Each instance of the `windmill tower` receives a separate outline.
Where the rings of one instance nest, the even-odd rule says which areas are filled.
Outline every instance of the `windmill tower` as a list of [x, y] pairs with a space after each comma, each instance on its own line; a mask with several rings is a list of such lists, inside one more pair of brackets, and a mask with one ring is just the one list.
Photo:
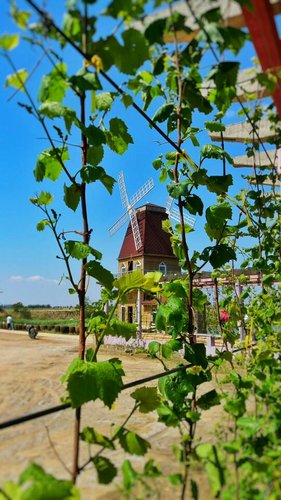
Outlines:
[[145, 195], [153, 189], [154, 185], [153, 179], [151, 178], [131, 197], [129, 202], [124, 176], [123, 171], [118, 174], [118, 183], [119, 187], [122, 206], [126, 210], [124, 214], [114, 224], [109, 230], [110, 237], [123, 226], [128, 220], [130, 218], [131, 225], [134, 242], [136, 250], [140, 249], [142, 245], [142, 242], [135, 210], [134, 207]]
[[[144, 273], [154, 271], [161, 271], [165, 280], [175, 278], [180, 272], [178, 261], [173, 253], [169, 235], [162, 228], [162, 222], [168, 219], [168, 214], [166, 208], [151, 203], [147, 203], [135, 209], [135, 205], [153, 188], [153, 183], [152, 178], [148, 181], [131, 197], [129, 202], [123, 174], [122, 171], [118, 177], [118, 182], [122, 204], [126, 211], [122, 216], [109, 230], [111, 236], [129, 219], [130, 219], [124, 239], [118, 257], [118, 275], [124, 275], [139, 269]], [[127, 298], [127, 304], [120, 306], [118, 313], [120, 319], [127, 322], [138, 323], [139, 331], [150, 328], [157, 310], [157, 302], [149, 296], [138, 291], [130, 294]]]

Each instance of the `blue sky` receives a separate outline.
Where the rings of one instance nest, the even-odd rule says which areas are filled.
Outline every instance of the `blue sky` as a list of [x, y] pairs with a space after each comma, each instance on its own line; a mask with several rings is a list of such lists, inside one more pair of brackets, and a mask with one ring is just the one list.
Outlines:
[[[55, 257], [58, 252], [50, 231], [37, 232], [36, 224], [42, 217], [40, 211], [29, 202], [29, 198], [42, 190], [52, 192], [55, 197], [54, 207], [58, 213], [62, 210], [62, 230], [81, 230], [80, 214], [79, 207], [75, 215], [70, 209], [64, 209], [60, 201], [63, 191], [63, 179], [55, 184], [50, 181], [38, 184], [32, 176], [38, 154], [49, 146], [40, 127], [30, 115], [17, 105], [17, 101], [26, 102], [22, 92], [13, 96], [13, 90], [4, 88], [5, 77], [13, 71], [2, 57], [0, 68], [0, 94], [1, 106], [0, 139], [1, 190], [0, 203], [0, 225], [2, 234], [0, 252], [0, 303], [9, 304], [19, 301], [28, 304], [75, 305], [77, 301], [76, 297], [68, 294], [68, 282], [63, 277], [65, 271], [63, 262]], [[116, 179], [118, 173], [122, 168], [126, 179], [129, 198], [150, 176], [154, 179], [155, 187], [140, 204], [149, 202], [165, 206], [167, 198], [166, 187], [158, 182], [158, 174], [151, 165], [153, 160], [160, 154], [170, 150], [160, 137], [144, 121], [133, 109], [127, 109], [118, 101], [114, 106], [111, 117], [118, 116], [125, 120], [135, 142], [122, 157], [107, 151], [102, 165], [108, 173]], [[117, 257], [125, 234], [126, 226], [111, 238], [108, 233], [109, 227], [123, 214], [117, 184], [111, 197], [104, 187], [97, 183], [89, 188], [89, 211], [90, 225], [93, 229], [91, 245], [103, 253], [102, 264], [113, 272], [117, 271]], [[25, 45], [25, 49], [20, 48], [10, 53], [17, 68], [25, 68], [30, 72], [40, 58], [40, 50]], [[205, 245], [203, 235], [204, 218], [197, 218], [195, 232], [191, 234], [189, 241], [191, 249], [203, 249]], [[51, 69], [44, 60], [32, 76], [28, 87], [35, 99], [42, 75]], [[0, 20], [0, 32], [17, 32], [8, 17], [9, 1], [4, 1], [4, 12]], [[70, 48], [65, 59], [70, 62], [69, 71], [74, 74], [81, 66], [80, 58]], [[242, 54], [241, 67], [249, 67], [253, 51], [249, 43]], [[52, 0], [48, 2], [50, 13], [55, 11], [56, 19], [60, 19], [63, 3]], [[90, 300], [97, 300], [99, 296], [99, 287], [92, 281], [87, 294]], [[233, 174], [235, 182], [240, 186], [246, 181], [241, 180], [241, 175], [246, 172], [229, 167], [228, 172]], [[70, 148], [71, 164], [79, 164], [80, 156], [78, 147]], [[235, 104], [227, 115], [225, 123], [231, 123], [236, 120], [235, 115], [238, 108]], [[228, 145], [228, 149], [231, 154], [244, 154], [244, 148], [240, 145]], [[119, 85], [126, 80], [126, 75], [118, 74], [114, 69], [111, 73]], [[213, 174], [221, 173], [221, 163], [210, 165]], [[202, 144], [210, 142], [206, 133], [202, 132], [198, 137]], [[206, 207], [213, 202], [211, 195], [205, 194]], [[69, 141], [79, 145], [79, 138], [73, 134]], [[109, 25], [101, 21], [101, 28], [105, 33]], [[197, 159], [199, 152], [191, 148], [192, 155]], [[114, 90], [103, 81], [105, 91]], [[27, 8], [26, 3], [22, 0], [17, 5]], [[151, 117], [155, 109], [148, 110]], [[200, 126], [200, 122], [195, 121], [194, 126]], [[97, 2], [98, 6], [107, 2]]]

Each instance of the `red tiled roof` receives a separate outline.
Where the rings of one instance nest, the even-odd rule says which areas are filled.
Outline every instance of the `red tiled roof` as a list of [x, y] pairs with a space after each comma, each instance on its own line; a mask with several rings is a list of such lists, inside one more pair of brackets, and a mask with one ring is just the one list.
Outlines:
[[165, 208], [149, 203], [136, 210], [142, 244], [142, 247], [138, 250], [136, 250], [131, 226], [131, 223], [129, 223], [127, 230], [119, 255], [118, 259], [124, 259], [136, 256], [151, 255], [174, 256], [171, 246], [169, 235], [162, 230], [162, 222], [168, 218]]

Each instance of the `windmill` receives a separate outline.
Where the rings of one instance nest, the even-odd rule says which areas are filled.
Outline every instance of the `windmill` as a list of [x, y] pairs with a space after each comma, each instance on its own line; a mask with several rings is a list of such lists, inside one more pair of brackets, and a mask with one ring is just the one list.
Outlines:
[[[179, 211], [177, 208], [173, 208], [173, 205], [174, 199], [170, 196], [169, 195], [167, 200], [166, 207], [166, 212], [170, 218], [174, 219], [176, 222], [180, 223], [181, 221]], [[184, 214], [184, 223], [191, 227], [192, 229], [194, 226], [196, 221], [195, 217], [190, 216], [192, 215]]]
[[121, 202], [123, 207], [126, 211], [113, 225], [109, 230], [110, 237], [114, 234], [130, 219], [134, 241], [135, 247], [137, 251], [142, 247], [142, 242], [138, 224], [137, 216], [134, 207], [148, 192], [152, 190], [154, 186], [154, 182], [152, 178], [145, 182], [145, 183], [129, 200], [126, 187], [124, 175], [122, 170], [118, 175], [118, 183], [120, 192]]

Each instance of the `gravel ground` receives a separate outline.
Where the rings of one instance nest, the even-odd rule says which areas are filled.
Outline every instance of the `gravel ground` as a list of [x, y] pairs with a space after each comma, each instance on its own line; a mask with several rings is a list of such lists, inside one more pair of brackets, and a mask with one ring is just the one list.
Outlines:
[[[0, 418], [1, 422], [26, 414], [60, 404], [60, 397], [65, 393], [60, 378], [77, 352], [78, 338], [74, 336], [40, 333], [35, 341], [30, 339], [26, 333], [0, 331], [1, 360], [0, 369], [1, 386], [0, 391]], [[57, 413], [2, 430], [0, 442], [0, 485], [9, 480], [15, 480], [30, 462], [37, 462], [48, 472], [59, 478], [68, 479], [72, 464], [72, 459], [74, 412], [69, 409]], [[166, 427], [157, 421], [157, 416], [153, 413], [143, 414], [137, 413], [126, 426], [151, 442], [152, 449], [146, 457], [145, 461], [153, 457], [167, 475], [177, 471], [177, 464], [171, 449], [177, 437], [177, 430]], [[122, 392], [113, 410], [108, 410], [101, 402], [89, 403], [83, 408], [83, 417], [82, 426], [93, 426], [99, 432], [110, 435], [112, 427], [122, 423], [133, 406], [134, 400], [129, 396], [133, 389]], [[104, 346], [99, 359], [103, 360], [116, 357], [121, 359], [126, 375], [126, 382], [161, 372], [161, 365], [145, 355], [129, 355]], [[82, 473], [78, 481], [83, 500], [96, 499], [119, 499], [123, 498], [116, 486], [121, 477], [106, 487], [97, 483], [94, 469], [90, 468]], [[206, 438], [206, 432], [210, 437], [215, 423], [220, 418], [220, 407], [215, 407], [206, 413], [198, 428], [198, 436]], [[157, 485], [159, 494], [153, 497], [165, 500], [180, 498], [180, 490], [169, 486], [168, 482], [161, 480]], [[203, 473], [197, 470], [191, 476], [200, 483], [200, 499], [206, 500], [212, 499], [207, 482]], [[127, 456], [123, 450], [112, 451], [108, 456], [118, 468]], [[81, 445], [81, 464], [88, 459], [87, 446]], [[130, 457], [136, 468], [144, 462], [142, 457]], [[186, 499], [190, 498], [188, 493]]]

